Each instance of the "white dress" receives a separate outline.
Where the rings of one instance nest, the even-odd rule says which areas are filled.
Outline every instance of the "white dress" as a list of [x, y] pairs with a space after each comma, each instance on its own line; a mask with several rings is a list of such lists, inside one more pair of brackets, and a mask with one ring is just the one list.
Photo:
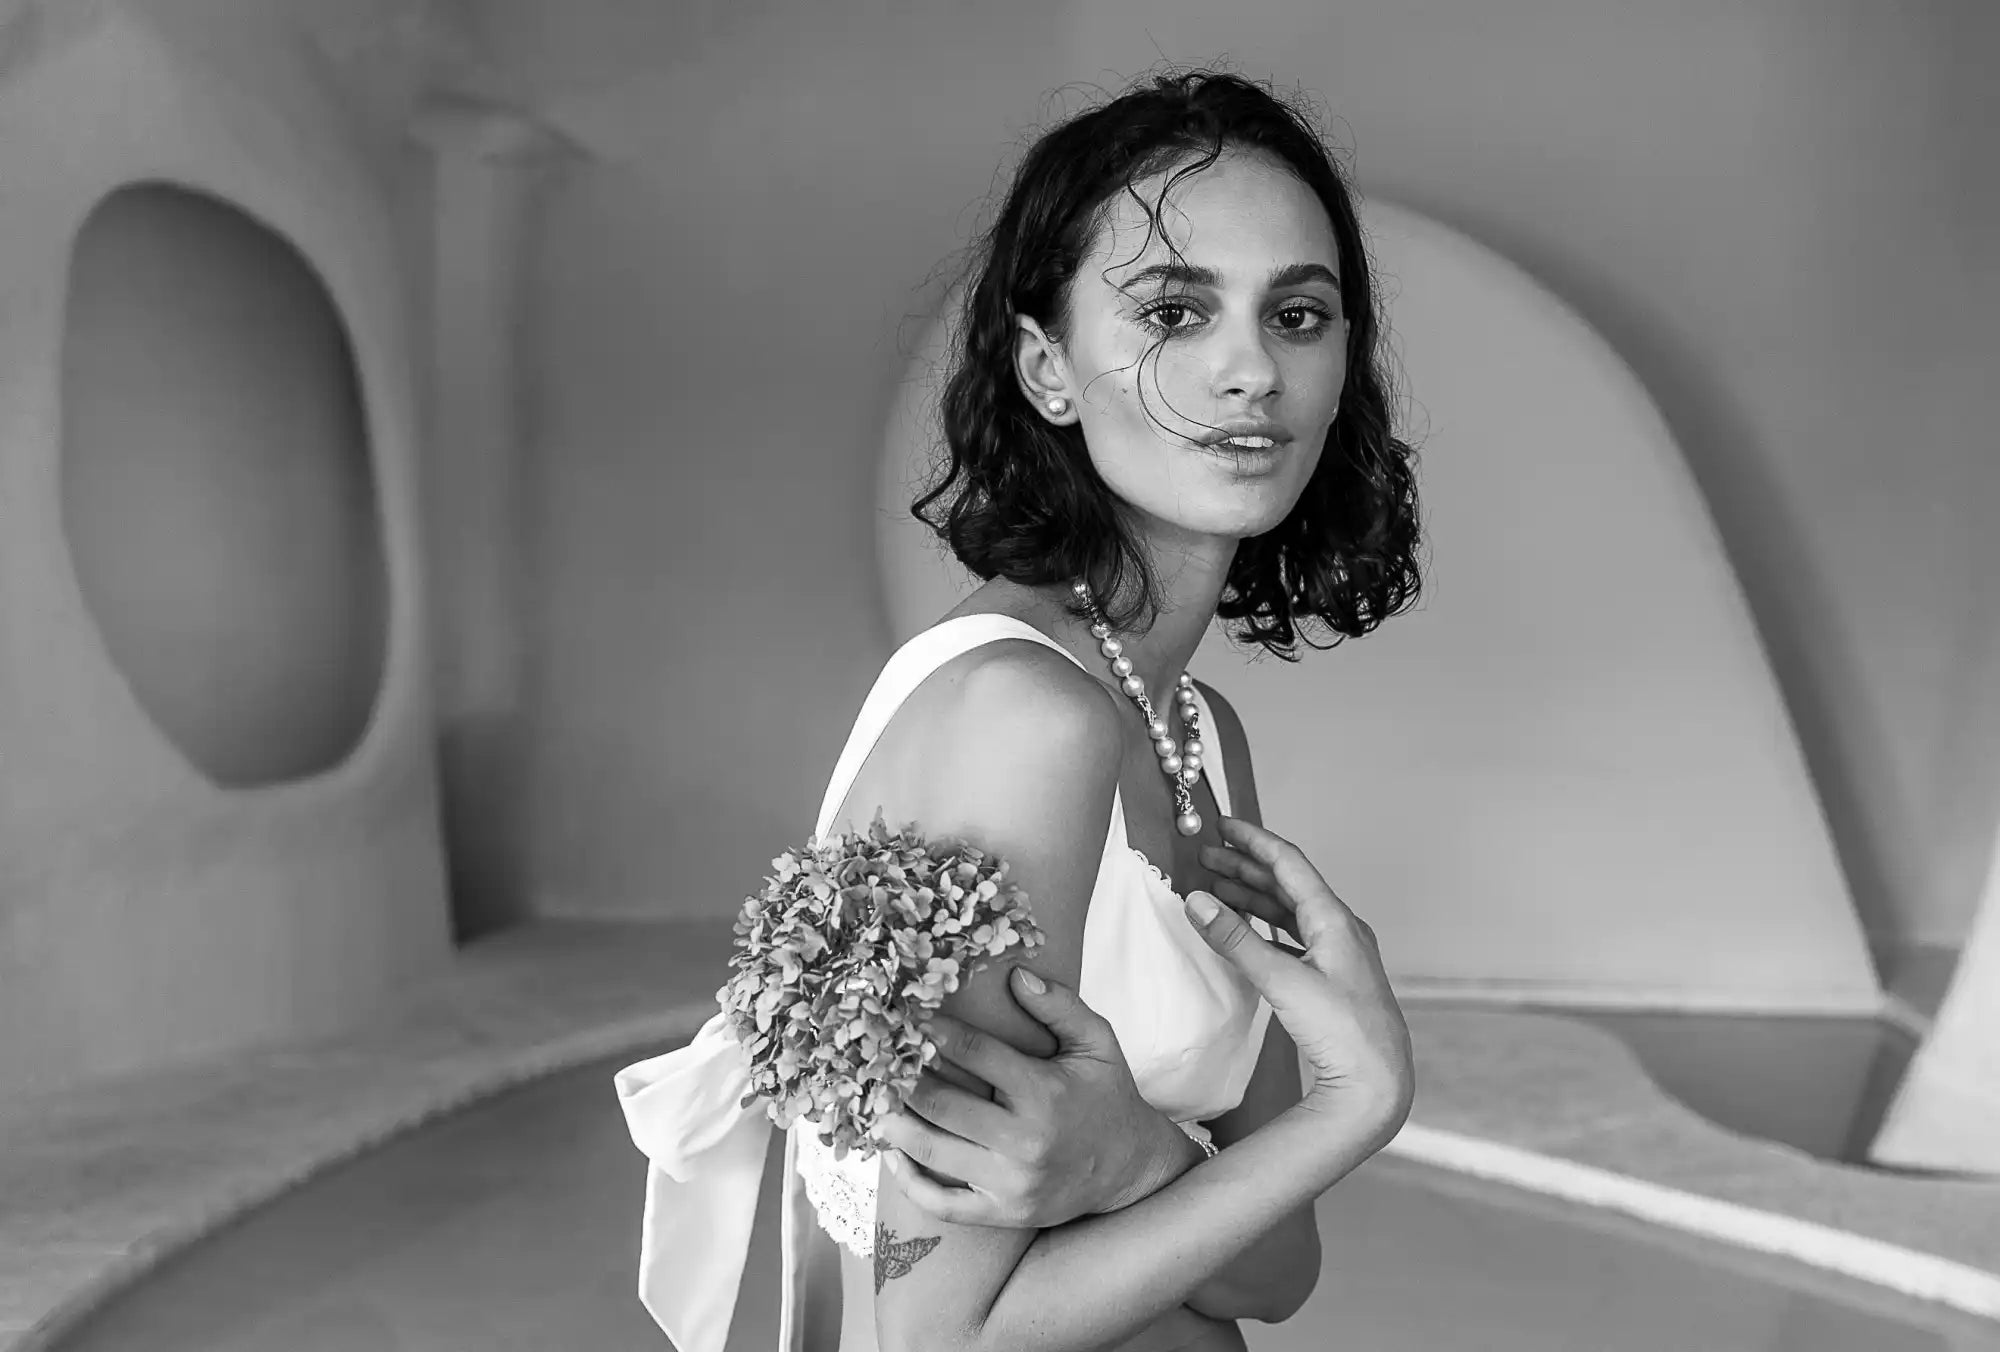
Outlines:
[[[762, 1101], [739, 1107], [748, 1083], [747, 1060], [718, 1013], [688, 1046], [619, 1070], [614, 1083], [635, 1143], [649, 1160], [640, 1254], [639, 1297], [681, 1352], [723, 1352], [746, 1254], [771, 1124]], [[1078, 994], [1113, 1026], [1141, 1094], [1156, 1110], [1192, 1129], [1239, 1104], [1260, 1053], [1271, 1011], [1252, 986], [1193, 931], [1169, 879], [1128, 843], [1122, 799], [1115, 789], [1108, 830], [1085, 922]], [[830, 1265], [809, 1262], [808, 1248], [835, 1240], [855, 1256], [871, 1249], [878, 1157], [836, 1159], [818, 1140], [816, 1125], [801, 1121], [788, 1134], [785, 1175], [780, 1352], [836, 1352], [840, 1331], [799, 1317], [806, 1307], [826, 1308], [806, 1286]], [[866, 700], [828, 785], [814, 833], [823, 836], [881, 732], [908, 694], [943, 663], [971, 648], [1004, 638], [1030, 639], [1077, 659], [1033, 626], [1010, 616], [980, 613], [946, 621], [917, 635], [892, 655]], [[1222, 813], [1231, 811], [1214, 718], [1197, 690], [1204, 744], [1203, 771]]]

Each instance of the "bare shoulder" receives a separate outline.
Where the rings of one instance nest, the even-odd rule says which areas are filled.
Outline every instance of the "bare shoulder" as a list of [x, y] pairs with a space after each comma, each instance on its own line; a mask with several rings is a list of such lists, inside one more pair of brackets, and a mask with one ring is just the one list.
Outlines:
[[1248, 738], [1240, 717], [1226, 698], [1210, 684], [1197, 680], [1195, 684], [1201, 692], [1217, 724], [1214, 737], [1223, 759], [1223, 767], [1231, 793], [1233, 815], [1261, 825], [1261, 810]]
[[964, 695], [953, 712], [972, 729], [984, 728], [1033, 733], [1035, 724], [1044, 724], [1061, 733], [1091, 738], [1095, 750], [1116, 750], [1122, 738], [1120, 712], [1106, 687], [1061, 653], [1028, 639], [1005, 638], [991, 642], [965, 655], [959, 683]]
[[967, 654], [951, 686], [940, 692], [922, 730], [926, 768], [914, 786], [938, 831], [961, 832], [1016, 863], [1025, 874], [1043, 873], [1055, 891], [1036, 909], [1039, 917], [1063, 927], [1053, 907], [1067, 910], [1081, 870], [1095, 871], [1121, 766], [1124, 731], [1106, 688], [1061, 654], [1031, 640], [1001, 640]]

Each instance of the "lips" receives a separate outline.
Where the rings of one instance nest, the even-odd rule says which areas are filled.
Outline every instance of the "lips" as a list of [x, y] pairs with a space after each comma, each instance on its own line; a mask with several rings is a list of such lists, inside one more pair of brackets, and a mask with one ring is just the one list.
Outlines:
[[1198, 439], [1200, 444], [1219, 450], [1253, 450], [1274, 449], [1286, 445], [1293, 439], [1291, 433], [1280, 424], [1269, 420], [1238, 420], [1223, 423], [1213, 431]]

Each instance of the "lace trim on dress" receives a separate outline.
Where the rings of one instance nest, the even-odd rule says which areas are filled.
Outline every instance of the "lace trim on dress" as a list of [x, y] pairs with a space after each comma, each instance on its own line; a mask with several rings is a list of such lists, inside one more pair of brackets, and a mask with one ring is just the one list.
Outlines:
[[1173, 883], [1171, 877], [1151, 862], [1144, 852], [1136, 847], [1127, 845], [1129, 850], [1149, 872], [1179, 900], [1180, 895]]
[[795, 1164], [805, 1193], [823, 1230], [844, 1248], [863, 1258], [872, 1256], [877, 1176], [880, 1156], [864, 1159], [851, 1151], [844, 1160], [835, 1160], [831, 1149], [819, 1141], [814, 1123], [800, 1123], [801, 1134]]

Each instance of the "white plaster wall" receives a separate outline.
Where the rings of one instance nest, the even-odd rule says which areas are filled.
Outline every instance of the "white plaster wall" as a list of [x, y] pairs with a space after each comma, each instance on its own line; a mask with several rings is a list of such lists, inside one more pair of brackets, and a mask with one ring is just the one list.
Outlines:
[[[292, 46], [158, 24], [114, 5], [39, 12], [5, 30], [0, 151], [0, 745], [0, 1082], [9, 1093], [327, 1032], [363, 1016], [449, 955], [436, 816], [413, 476], [416, 409], [394, 224], [373, 172], [349, 140], [346, 118]], [[387, 659], [367, 730], [355, 752], [329, 771], [262, 790], [229, 791], [204, 778], [152, 725], [111, 662], [77, 587], [58, 504], [62, 441], [59, 363], [67, 260], [78, 227], [103, 195], [136, 178], [187, 183], [232, 203], [288, 238], [319, 271], [350, 332], [364, 400], [389, 589]]]
[[[1404, 408], [1398, 420], [1420, 444], [1417, 472], [1428, 538], [1424, 600], [1368, 637], [1288, 663], [1231, 644], [1217, 623], [1190, 666], [1237, 705], [1253, 747], [1266, 823], [1300, 845], [1381, 935], [1385, 961], [1401, 992], [1608, 1005], [1871, 1014], [1880, 998], [1862, 933], [1789, 717], [1710, 516], [1651, 399], [1603, 339], [1512, 264], [1441, 224], [1376, 197], [1360, 209]], [[886, 436], [878, 509], [882, 578], [896, 639], [911, 637], [977, 585], [903, 509], [936, 457], [937, 372], [948, 325], [937, 324], [912, 364]], [[1549, 425], [1545, 390], [1565, 391], [1562, 426]]]
[[1878, 1162], [1928, 1169], [1970, 1171], [2000, 1177], [2000, 841], [1997, 841], [1983, 903], [1964, 946], [1949, 989], [1929, 1033], [1909, 1067], [1869, 1154]]
[[[779, 840], [803, 833], [852, 715], [890, 644], [872, 594], [872, 460], [909, 351], [960, 247], [1026, 134], [1159, 59], [1234, 61], [1317, 96], [1364, 187], [1455, 226], [1523, 267], [1608, 340], [1655, 400], [1708, 502], [1785, 695], [1864, 924], [1877, 938], [1953, 943], [1968, 930], [2000, 801], [2000, 546], [1984, 519], [2000, 492], [1996, 331], [2000, 194], [1987, 147], [2000, 10], [1962, 0], [1913, 8], [1847, 3], [1656, 6], [1636, 0], [1421, 0], [1395, 5], [1107, 0], [1017, 7], [765, 4], [664, 9], [627, 0], [489, 0], [472, 11], [473, 41], [597, 159], [550, 202], [533, 272], [536, 589], [536, 887], [546, 909], [575, 914], [719, 915], [738, 903]], [[1566, 392], [1549, 390], [1548, 419], [1562, 426]]]

